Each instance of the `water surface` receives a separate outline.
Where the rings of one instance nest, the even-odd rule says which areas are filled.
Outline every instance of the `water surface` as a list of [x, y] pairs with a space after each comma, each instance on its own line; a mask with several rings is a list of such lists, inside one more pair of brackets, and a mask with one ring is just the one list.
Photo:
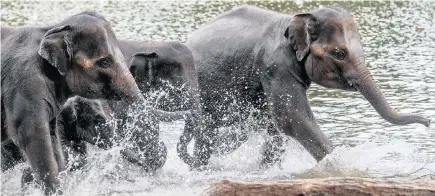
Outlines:
[[[141, 195], [145, 192], [149, 195], [199, 195], [212, 183], [223, 179], [246, 180], [273, 180], [327, 176], [364, 176], [375, 177], [396, 176], [410, 180], [419, 178], [435, 179], [435, 126], [428, 128], [418, 124], [403, 126], [392, 125], [382, 119], [363, 97], [358, 93], [327, 89], [314, 84], [309, 91], [309, 99], [320, 127], [331, 140], [336, 148], [332, 154], [318, 164], [296, 141], [289, 140], [283, 168], [272, 168], [268, 170], [258, 170], [259, 152], [264, 139], [262, 132], [251, 133], [248, 141], [232, 154], [221, 157], [213, 156], [210, 171], [202, 172], [189, 171], [187, 166], [177, 157], [175, 147], [183, 126], [183, 121], [161, 124], [161, 138], [169, 147], [168, 161], [160, 173], [149, 177], [137, 167], [124, 162], [119, 155], [120, 147], [105, 151], [97, 150], [93, 152], [88, 166], [83, 170], [63, 175], [65, 195]], [[145, 1], [137, 2], [127, 1], [55, 2], [29, 2], [1, 1], [1, 25], [17, 26], [26, 25], [46, 25], [56, 23], [69, 16], [85, 10], [94, 10], [102, 14], [111, 22], [118, 37], [139, 40], [167, 41], [171, 40], [186, 41], [190, 33], [221, 13], [235, 6], [247, 4], [291, 14], [308, 11], [324, 6], [338, 5], [349, 9], [358, 24], [359, 30], [363, 38], [367, 64], [391, 105], [399, 111], [417, 113], [435, 120], [435, 2], [375, 2], [371, 1], [357, 2], [315, 2], [223, 1], [198, 1]], [[14, 195], [19, 193], [21, 170], [26, 164], [22, 164], [2, 174], [1, 194]], [[39, 195], [38, 190], [31, 190], [31, 195]]]

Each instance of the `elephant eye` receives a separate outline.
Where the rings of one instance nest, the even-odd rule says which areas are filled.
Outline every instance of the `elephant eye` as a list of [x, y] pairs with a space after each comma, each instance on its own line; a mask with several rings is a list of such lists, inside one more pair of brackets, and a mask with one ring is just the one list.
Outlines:
[[97, 61], [96, 64], [98, 66], [102, 68], [106, 68], [110, 67], [113, 63], [112, 59], [108, 57], [104, 57], [106, 58], [103, 58]]
[[333, 57], [339, 60], [343, 60], [346, 56], [346, 53], [342, 50], [337, 48], [335, 49], [334, 49], [332, 53]]

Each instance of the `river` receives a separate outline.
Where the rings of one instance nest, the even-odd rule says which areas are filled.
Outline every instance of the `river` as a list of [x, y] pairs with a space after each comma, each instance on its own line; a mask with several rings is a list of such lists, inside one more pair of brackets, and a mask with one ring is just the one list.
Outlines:
[[[142, 172], [139, 167], [126, 163], [119, 155], [120, 146], [107, 150], [93, 150], [90, 155], [90, 159], [85, 169], [60, 175], [63, 181], [62, 190], [67, 195], [199, 195], [213, 183], [223, 179], [255, 181], [335, 176], [395, 177], [410, 179], [435, 179], [435, 126], [427, 128], [419, 124], [400, 126], [393, 125], [383, 120], [359, 93], [327, 89], [314, 84], [309, 91], [310, 104], [321, 128], [335, 146], [335, 150], [318, 164], [296, 141], [289, 140], [283, 167], [258, 170], [259, 152], [264, 139], [264, 132], [249, 133], [249, 140], [233, 153], [225, 156], [213, 156], [208, 171], [192, 171], [176, 156], [176, 143], [184, 125], [183, 120], [170, 123], [161, 123], [161, 138], [168, 147], [168, 160], [160, 172], [151, 176]], [[333, 5], [345, 7], [353, 14], [363, 39], [367, 65], [392, 106], [399, 111], [417, 113], [435, 121], [435, 2], [426, 1], [416, 2], [377, 2], [373, 1], [353, 2], [315, 2], [233, 1], [142, 1], [138, 2], [126, 1], [54, 2], [12, 1], [2, 0], [1, 5], [1, 24], [11, 26], [52, 24], [85, 10], [93, 10], [105, 16], [111, 23], [118, 37], [139, 40], [167, 41], [171, 40], [186, 41], [190, 33], [223, 12], [230, 10], [233, 6], [248, 4], [289, 14], [313, 10], [319, 7]], [[20, 193], [20, 176], [25, 163], [1, 174], [1, 195], [16, 195]], [[42, 195], [38, 189], [32, 189], [27, 192], [31, 195]]]

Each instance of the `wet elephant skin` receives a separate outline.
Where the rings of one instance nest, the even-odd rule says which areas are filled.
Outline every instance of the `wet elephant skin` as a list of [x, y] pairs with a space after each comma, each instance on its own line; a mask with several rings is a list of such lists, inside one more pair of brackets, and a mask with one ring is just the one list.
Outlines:
[[307, 91], [312, 82], [330, 88], [360, 92], [383, 118], [393, 124], [401, 125], [417, 123], [429, 126], [430, 120], [415, 114], [400, 114], [390, 107], [383, 94], [374, 81], [369, 70], [365, 64], [363, 46], [360, 35], [351, 14], [345, 9], [338, 7], [326, 7], [317, 9], [310, 12], [288, 15], [251, 6], [235, 7], [211, 21], [191, 34], [186, 44], [193, 54], [198, 71], [204, 127], [196, 139], [193, 159], [195, 163], [193, 167], [207, 165], [216, 142], [219, 127], [226, 126], [245, 120], [251, 106], [262, 111], [263, 115], [270, 119], [270, 125], [266, 126], [271, 137], [263, 148], [261, 166], [268, 166], [281, 161], [283, 145], [282, 133], [291, 136], [304, 146], [318, 162], [333, 150], [331, 143], [320, 129], [311, 110], [307, 97]]
[[55, 127], [55, 119], [61, 107], [69, 97], [77, 95], [88, 98], [121, 99], [132, 101], [139, 99], [141, 95], [132, 75], [127, 68], [115, 35], [109, 23], [101, 16], [92, 12], [84, 12], [68, 18], [57, 24], [44, 27], [1, 27], [1, 71], [2, 85], [1, 89], [2, 107], [2, 133], [2, 143], [13, 142], [25, 156], [47, 195], [55, 193], [59, 185], [58, 173], [65, 168], [61, 160], [63, 159], [59, 143], [52, 141], [51, 135]]

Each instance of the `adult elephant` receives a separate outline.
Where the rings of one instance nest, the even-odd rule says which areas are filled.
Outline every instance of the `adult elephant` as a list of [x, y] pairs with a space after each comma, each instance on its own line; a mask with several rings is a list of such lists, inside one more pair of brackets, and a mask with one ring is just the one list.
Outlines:
[[281, 159], [283, 139], [278, 134], [282, 132], [294, 138], [304, 146], [318, 162], [333, 150], [333, 146], [320, 129], [314, 117], [307, 99], [307, 91], [312, 81], [325, 87], [360, 92], [383, 118], [391, 123], [399, 125], [418, 123], [429, 126], [430, 120], [417, 115], [397, 113], [390, 107], [381, 91], [373, 80], [372, 76], [364, 61], [363, 45], [354, 20], [348, 11], [339, 7], [327, 7], [318, 9], [308, 13], [302, 13], [291, 16], [250, 6], [243, 6], [232, 10], [219, 16], [208, 24], [192, 33], [186, 44], [193, 54], [198, 70], [202, 109], [205, 119], [203, 132], [195, 138], [195, 157], [186, 157], [185, 162], [189, 163], [194, 159], [194, 167], [208, 164], [216, 139], [217, 129], [222, 126], [231, 125], [248, 117], [245, 111], [251, 107], [260, 108], [271, 120], [267, 131], [274, 138], [266, 142], [262, 158], [262, 165], [267, 166]]
[[[130, 104], [124, 101], [102, 101], [106, 115], [110, 119], [113, 115], [118, 121], [117, 137], [113, 139], [126, 143], [127, 148], [120, 152], [128, 161], [141, 166], [148, 172], [154, 172], [163, 166], [167, 157], [167, 149], [163, 142], [159, 141], [159, 121], [169, 121], [185, 119], [187, 123], [186, 130], [191, 134], [197, 126], [200, 108], [199, 101], [197, 77], [191, 53], [185, 46], [177, 42], [147, 42], [119, 40], [120, 48], [126, 59], [130, 70], [143, 94], [149, 98], [154, 91], [167, 93], [155, 101], [157, 105], [146, 108], [147, 112], [136, 121], [131, 117]], [[99, 119], [100, 111], [96, 106], [100, 105], [100, 100], [89, 100], [79, 97], [66, 102], [57, 122], [63, 122], [57, 126], [67, 133], [76, 133], [76, 127], [68, 125], [74, 122], [86, 122], [92, 119]], [[75, 137], [69, 144], [72, 154], [76, 154], [78, 159], [78, 169], [84, 165], [86, 156], [86, 143], [89, 139]], [[9, 168], [19, 161], [8, 155], [15, 149], [4, 148], [7, 150], [5, 168]], [[93, 132], [94, 126], [88, 123], [85, 131], [81, 125], [81, 132]], [[110, 145], [111, 141], [106, 139], [103, 144]], [[77, 115], [78, 111], [82, 111], [81, 115]], [[92, 109], [85, 110], [93, 105]], [[131, 123], [135, 123], [132, 129]], [[68, 126], [62, 124], [67, 122]]]
[[17, 28], [1, 27], [1, 98], [2, 146], [13, 143], [23, 152], [32, 169], [41, 182], [46, 195], [54, 193], [59, 185], [58, 173], [64, 168], [64, 160], [58, 140], [52, 140], [52, 135], [58, 134], [54, 130], [57, 115], [67, 99], [76, 95], [94, 99], [100, 98], [109, 99], [124, 99], [132, 102], [141, 99], [140, 91], [126, 65], [125, 60], [119, 48], [118, 41], [109, 23], [101, 16], [92, 12], [83, 12], [54, 25], [43, 27], [23, 27]]
[[[149, 102], [153, 104], [147, 122], [140, 125], [141, 130], [135, 130], [131, 142], [134, 145], [130, 148], [121, 152], [127, 159], [140, 165], [146, 170], [152, 172], [162, 167], [166, 160], [166, 147], [159, 140], [159, 132], [158, 121], [167, 121], [176, 120], [184, 118], [186, 123], [185, 130], [182, 138], [180, 138], [179, 147], [184, 147], [188, 137], [198, 130], [199, 126], [199, 119], [201, 112], [198, 89], [198, 77], [191, 51], [184, 45], [178, 42], [173, 41], [167, 42], [120, 40], [120, 48], [128, 64], [130, 71], [134, 77], [140, 90], [147, 98]], [[118, 123], [120, 131], [128, 119], [125, 102], [109, 102], [114, 113], [115, 117], [122, 120]], [[141, 152], [146, 152], [143, 156]]]

